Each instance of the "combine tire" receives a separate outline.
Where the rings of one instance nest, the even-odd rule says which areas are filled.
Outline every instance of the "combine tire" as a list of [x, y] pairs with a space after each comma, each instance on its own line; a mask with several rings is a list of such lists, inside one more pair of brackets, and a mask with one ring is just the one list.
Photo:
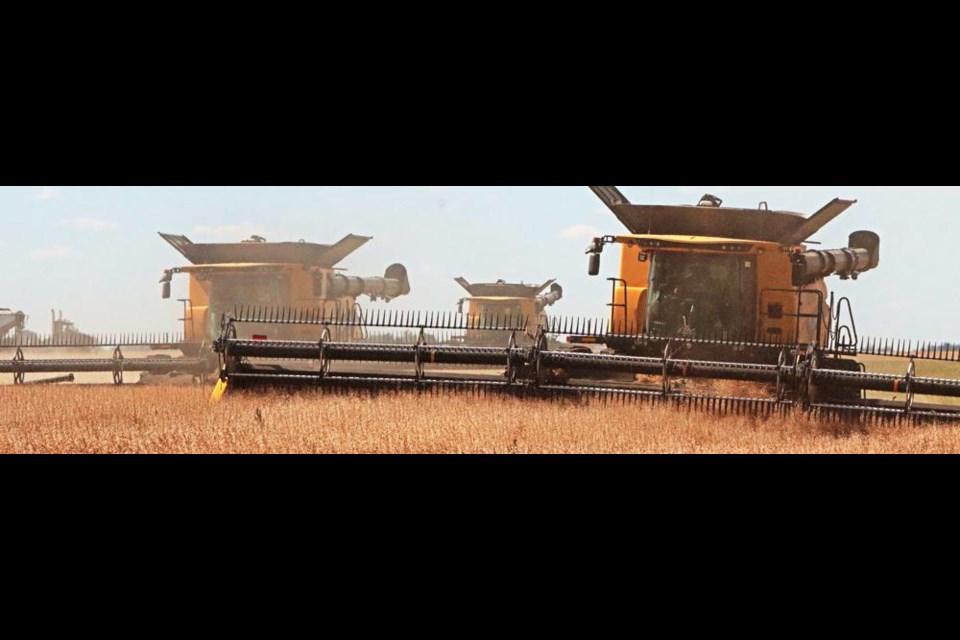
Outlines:
[[[817, 391], [816, 397], [813, 402], [831, 404], [860, 404], [862, 400], [862, 392], [857, 389], [833, 389], [820, 387]], [[861, 371], [861, 366], [859, 362], [847, 359], [837, 359], [832, 358], [820, 360], [820, 368], [840, 371], [855, 372]]]

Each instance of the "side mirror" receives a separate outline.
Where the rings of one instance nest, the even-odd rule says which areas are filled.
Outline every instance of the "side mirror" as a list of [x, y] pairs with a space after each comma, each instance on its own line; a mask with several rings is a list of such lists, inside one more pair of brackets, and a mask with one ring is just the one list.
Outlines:
[[[607, 237], [602, 238], [595, 238], [588, 247], [586, 252], [589, 256], [588, 273], [589, 276], [597, 276], [600, 272], [600, 268], [601, 254], [603, 250], [605, 242], [608, 242]], [[609, 241], [613, 241], [612, 236]]]
[[601, 259], [601, 255], [598, 253], [591, 253], [589, 258], [588, 271], [588, 276], [598, 276], [600, 272]]
[[168, 270], [164, 272], [164, 273], [162, 278], [160, 282], [162, 285], [162, 299], [166, 300], [171, 297], [171, 283], [173, 276], [173, 270]]

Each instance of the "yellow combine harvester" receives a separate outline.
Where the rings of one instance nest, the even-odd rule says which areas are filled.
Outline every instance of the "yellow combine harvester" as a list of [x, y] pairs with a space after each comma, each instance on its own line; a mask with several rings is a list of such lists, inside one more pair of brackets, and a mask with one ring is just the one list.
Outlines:
[[[335, 266], [372, 238], [350, 235], [334, 245], [293, 242], [270, 243], [258, 236], [239, 243], [198, 244], [181, 235], [159, 234], [192, 264], [166, 270], [161, 281], [163, 298], [170, 298], [173, 278], [177, 273], [189, 276], [188, 296], [183, 299], [183, 334], [132, 334], [89, 336], [78, 332], [69, 321], [55, 315], [52, 335], [38, 336], [17, 330], [23, 319], [11, 313], [8, 321], [0, 314], [0, 328], [15, 335], [0, 336], [0, 346], [16, 350], [12, 361], [0, 362], [0, 373], [13, 373], [15, 384], [24, 384], [28, 375], [40, 373], [112, 373], [115, 384], [123, 384], [125, 371], [160, 376], [186, 375], [200, 380], [218, 371], [218, 358], [211, 345], [222, 334], [222, 321], [226, 317], [279, 308], [296, 308], [301, 317], [322, 318], [331, 325], [327, 334], [341, 340], [359, 340], [365, 329], [365, 318], [357, 298], [368, 295], [371, 300], [390, 300], [411, 292], [406, 269], [397, 263], [387, 268], [385, 276], [364, 278], [347, 275]], [[238, 337], [260, 340], [304, 338], [313, 334], [305, 328], [276, 323], [277, 318], [263, 318], [264, 322], [247, 325]], [[35, 349], [52, 353], [70, 351], [70, 358], [32, 358]], [[98, 353], [107, 347], [113, 350], [111, 358]], [[81, 357], [72, 351], [78, 346], [86, 350]], [[66, 376], [45, 381], [66, 381]], [[129, 357], [135, 349], [138, 357]]]
[[22, 312], [14, 312], [9, 309], [0, 309], [0, 339], [2, 339], [12, 332], [16, 335], [24, 330], [25, 316]]
[[[756, 209], [724, 208], [719, 198], [706, 194], [696, 206], [633, 205], [616, 187], [590, 187], [624, 225], [628, 232], [596, 238], [588, 248], [590, 275], [599, 275], [601, 255], [609, 245], [619, 245], [620, 274], [612, 279], [611, 315], [603, 320], [553, 318], [543, 322], [536, 307], [519, 308], [512, 302], [504, 303], [514, 317], [495, 317], [485, 331], [497, 330], [505, 333], [500, 346], [478, 346], [427, 340], [427, 330], [456, 328], [444, 314], [419, 313], [392, 317], [378, 326], [409, 327], [421, 331], [415, 344], [358, 343], [332, 338], [326, 318], [292, 317], [281, 310], [230, 318], [214, 347], [222, 359], [220, 389], [283, 385], [302, 385], [326, 388], [410, 388], [463, 387], [530, 396], [599, 396], [700, 407], [720, 411], [768, 413], [799, 409], [823, 414], [944, 420], [960, 419], [957, 406], [915, 403], [916, 395], [960, 397], [960, 380], [918, 377], [913, 360], [960, 361], [960, 348], [950, 345], [859, 338], [848, 299], [834, 300], [824, 281], [831, 275], [854, 279], [879, 266], [880, 237], [869, 231], [854, 232], [845, 248], [826, 250], [809, 249], [809, 238], [856, 202], [837, 198], [811, 216], [769, 209], [764, 202]], [[767, 399], [690, 394], [677, 380], [700, 378], [756, 383], [770, 390]], [[309, 340], [255, 340], [236, 338], [239, 326], [260, 322], [265, 316], [313, 331]], [[905, 375], [868, 373], [855, 358], [860, 354], [912, 358]], [[391, 369], [361, 376], [331, 368], [331, 363], [391, 363]], [[891, 391], [902, 394], [902, 403], [867, 399], [867, 391]], [[452, 376], [445, 367], [470, 367], [475, 376]], [[285, 360], [282, 367], [259, 365], [265, 357]], [[539, 329], [533, 342], [520, 338], [534, 326]], [[498, 376], [480, 375], [483, 367], [499, 370]], [[408, 364], [409, 372], [397, 372], [397, 364]], [[562, 349], [552, 338], [566, 338]], [[466, 320], [485, 316], [471, 311]]]
[[[164, 300], [170, 298], [172, 278], [176, 274], [187, 274], [189, 278], [189, 298], [179, 300], [184, 304], [184, 341], [197, 349], [213, 343], [220, 335], [222, 317], [251, 309], [296, 308], [300, 313], [340, 320], [334, 332], [338, 339], [356, 339], [362, 336], [362, 310], [357, 300], [361, 296], [388, 301], [411, 293], [406, 268], [399, 264], [389, 265], [383, 277], [353, 277], [345, 274], [335, 266], [372, 239], [351, 234], [332, 246], [302, 242], [269, 243], [259, 235], [240, 243], [196, 244], [185, 237], [160, 233], [161, 237], [193, 264], [167, 270], [162, 279]], [[241, 337], [263, 336], [280, 339], [309, 338], [309, 332], [298, 326], [261, 323], [245, 326]]]
[[[548, 323], [547, 308], [557, 303], [563, 297], [563, 288], [553, 279], [539, 285], [519, 283], [508, 283], [502, 279], [492, 283], [472, 284], [463, 278], [459, 277], [454, 280], [469, 293], [470, 297], [463, 298], [458, 303], [458, 313], [467, 315], [469, 325], [476, 326], [522, 318], [526, 319], [525, 330], [527, 335], [534, 336]], [[465, 338], [467, 342], [473, 343], [486, 341], [492, 338], [491, 333], [477, 330], [468, 330]]]
[[[813, 345], [828, 349], [832, 338], [841, 346], [853, 337], [852, 317], [848, 300], [832, 304], [824, 278], [833, 275], [853, 279], [879, 265], [880, 239], [874, 232], [860, 231], [851, 234], [848, 248], [824, 251], [810, 250], [802, 243], [857, 201], [836, 199], [809, 218], [797, 213], [767, 210], [764, 202], [757, 210], [722, 208], [720, 199], [708, 194], [695, 206], [632, 205], [615, 187], [591, 187], [632, 233], [597, 237], [588, 248], [590, 275], [599, 275], [601, 254], [607, 245], [620, 245], [620, 276], [610, 279], [613, 284], [609, 333], [604, 340], [619, 353], [648, 353], [650, 344], [630, 340], [617, 340], [616, 335], [687, 339], [718, 345], [744, 343]], [[662, 339], [652, 341], [660, 353]]]

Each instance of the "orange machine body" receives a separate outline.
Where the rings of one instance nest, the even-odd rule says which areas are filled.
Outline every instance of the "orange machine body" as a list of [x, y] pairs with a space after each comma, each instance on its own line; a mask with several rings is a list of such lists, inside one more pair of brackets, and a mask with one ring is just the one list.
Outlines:
[[357, 277], [348, 275], [336, 265], [372, 238], [350, 235], [333, 245], [298, 242], [270, 243], [258, 236], [239, 243], [196, 244], [183, 236], [160, 234], [164, 239], [193, 264], [167, 270], [162, 280], [164, 298], [170, 297], [170, 284], [175, 273], [189, 276], [188, 297], [180, 300], [184, 306], [183, 322], [185, 342], [195, 345], [211, 343], [220, 336], [225, 318], [248, 315], [261, 319], [289, 319], [293, 315], [311, 319], [313, 323], [265, 322], [245, 322], [240, 325], [241, 338], [255, 338], [289, 340], [319, 340], [325, 328], [335, 340], [354, 340], [363, 337], [359, 296], [388, 301], [411, 292], [406, 270], [400, 263], [389, 266], [383, 277]]
[[[713, 339], [795, 343], [824, 345], [829, 338], [831, 312], [823, 278], [803, 287], [793, 287], [791, 254], [805, 247], [786, 247], [770, 242], [689, 236], [623, 234], [615, 236], [615, 243], [621, 245], [620, 276], [615, 280], [611, 317], [611, 332], [618, 334], [652, 334]], [[716, 302], [712, 305], [702, 304], [699, 310], [694, 303], [668, 327], [657, 316], [656, 307], [671, 295], [686, 296], [682, 283], [675, 288], [670, 279], [688, 282], [688, 288], [697, 289], [699, 302], [705, 297]]]

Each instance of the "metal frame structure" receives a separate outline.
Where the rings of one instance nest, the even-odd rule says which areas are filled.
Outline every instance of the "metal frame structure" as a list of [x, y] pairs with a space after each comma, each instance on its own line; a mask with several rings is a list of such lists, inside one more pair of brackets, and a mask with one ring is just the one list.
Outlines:
[[[937, 353], [949, 361], [960, 361], [957, 348], [927, 345], [923, 351], [902, 350], [900, 345], [883, 355], [911, 354], [910, 365], [903, 376], [836, 369], [829, 354], [813, 345], [749, 343], [753, 347], [777, 350], [776, 365], [684, 359], [683, 354], [696, 341], [632, 336], [635, 340], [663, 339], [663, 354], [660, 358], [548, 349], [548, 337], [571, 333], [608, 338], [603, 332], [604, 322], [585, 319], [557, 319], [531, 340], [520, 332], [524, 320], [505, 318], [496, 323], [488, 322], [482, 329], [504, 332], [504, 347], [428, 344], [427, 331], [468, 328], [462, 316], [440, 313], [401, 313], [379, 318], [377, 329], [417, 329], [417, 340], [408, 344], [368, 342], [350, 343], [330, 341], [330, 329], [337, 319], [306, 317], [295, 310], [258, 309], [253, 313], [224, 317], [221, 336], [213, 346], [220, 359], [220, 381], [231, 389], [270, 386], [343, 389], [470, 389], [535, 397], [572, 397], [665, 402], [726, 412], [754, 410], [857, 416], [873, 419], [908, 418], [915, 421], [960, 421], [960, 406], [921, 404], [914, 401], [917, 395], [960, 398], [960, 381], [917, 376], [914, 360], [922, 353], [930, 359]], [[707, 378], [767, 384], [776, 392], [772, 399], [693, 395], [677, 390], [673, 380]], [[316, 325], [319, 333], [317, 342], [237, 339], [237, 326], [246, 322], [283, 324], [288, 322]], [[840, 389], [860, 395], [866, 391], [890, 391], [903, 394], [903, 403], [882, 401], [836, 402], [833, 396]], [[658, 377], [660, 382], [654, 386], [591, 380], [584, 373], [594, 371]], [[490, 367], [489, 374], [459, 375], [446, 367]], [[332, 364], [372, 364], [368, 370], [335, 371]]]

